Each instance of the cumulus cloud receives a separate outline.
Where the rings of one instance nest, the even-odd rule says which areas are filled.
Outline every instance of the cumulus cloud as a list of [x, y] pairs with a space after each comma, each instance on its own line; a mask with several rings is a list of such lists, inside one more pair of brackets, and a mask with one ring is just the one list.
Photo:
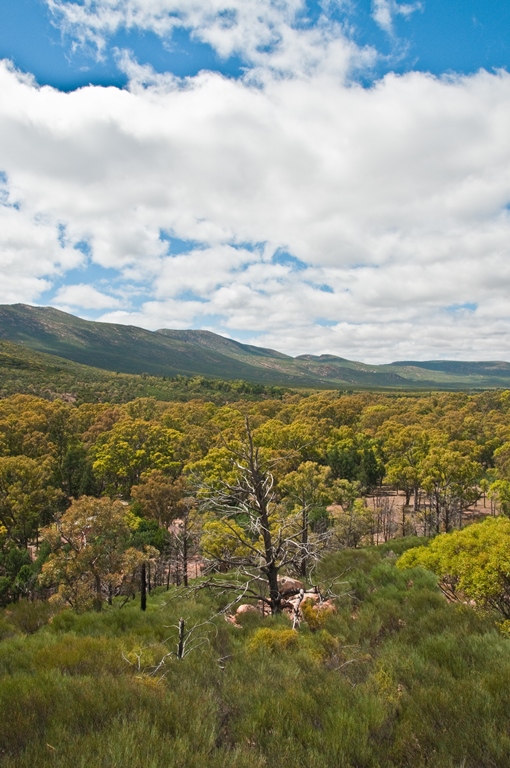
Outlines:
[[90, 285], [82, 283], [83, 284], [68, 285], [61, 288], [56, 294], [54, 298], [55, 304], [62, 308], [66, 307], [101, 310], [113, 308], [120, 306], [120, 301], [116, 298], [99, 291]]
[[68, 94], [37, 85], [4, 62], [0, 68], [0, 168], [6, 172], [5, 203], [0, 213], [10, 223], [0, 229], [7, 275], [14, 275], [2, 301], [34, 301], [58, 275], [85, 259], [77, 244], [93, 263], [115, 271], [120, 292], [111, 300], [100, 284], [72, 286], [54, 297], [63, 305], [105, 310], [104, 319], [150, 327], [208, 327], [292, 353], [323, 352], [381, 362], [404, 357], [510, 358], [510, 315], [506, 299], [510, 283], [510, 74], [503, 72], [440, 78], [421, 73], [388, 75], [368, 89], [341, 80], [327, 67], [301, 76], [231, 79], [207, 71], [183, 80], [156, 73], [124, 55], [123, 63], [131, 78], [128, 89], [87, 87]]
[[16, 198], [15, 194], [9, 189], [6, 178], [0, 178], [0, 270], [2, 277], [0, 284], [0, 302], [9, 303], [37, 300], [41, 294], [51, 286], [51, 279], [79, 265], [83, 256], [68, 244], [65, 232], [56, 220], [26, 209]]

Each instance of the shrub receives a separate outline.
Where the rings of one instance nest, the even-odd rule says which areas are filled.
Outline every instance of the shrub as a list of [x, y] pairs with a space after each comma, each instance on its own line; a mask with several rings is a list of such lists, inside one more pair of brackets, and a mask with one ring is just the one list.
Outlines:
[[50, 603], [38, 600], [34, 601], [30, 601], [26, 599], [22, 599], [10, 605], [5, 610], [4, 615], [10, 624], [16, 629], [25, 634], [32, 634], [45, 625], [52, 619], [58, 609]]
[[279, 652], [297, 648], [299, 645], [299, 637], [296, 630], [284, 629], [260, 628], [253, 634], [248, 643], [248, 650], [252, 652], [256, 652], [260, 650], [271, 652]]

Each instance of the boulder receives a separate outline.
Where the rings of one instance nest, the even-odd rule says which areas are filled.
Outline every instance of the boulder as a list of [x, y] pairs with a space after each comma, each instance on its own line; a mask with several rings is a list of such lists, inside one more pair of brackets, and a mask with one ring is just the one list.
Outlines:
[[261, 612], [253, 605], [249, 604], [242, 604], [240, 605], [239, 605], [236, 611], [236, 616], [248, 613], [257, 613]]
[[304, 595], [303, 600], [306, 601], [310, 601], [315, 603], [319, 601], [320, 600], [320, 596], [317, 592], [313, 591], [309, 592], [305, 592]]
[[281, 593], [284, 594], [295, 591], [299, 592], [299, 590], [304, 589], [304, 585], [301, 581], [287, 577], [279, 577], [278, 580], [278, 585]]

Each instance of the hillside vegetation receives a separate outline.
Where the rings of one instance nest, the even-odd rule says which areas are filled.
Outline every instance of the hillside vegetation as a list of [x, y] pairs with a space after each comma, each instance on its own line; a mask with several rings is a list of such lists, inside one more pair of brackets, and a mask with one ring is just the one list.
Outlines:
[[270, 386], [326, 388], [461, 389], [510, 387], [510, 364], [503, 362], [477, 363], [442, 361], [392, 363], [387, 365], [373, 365], [352, 361], [333, 355], [302, 355], [294, 358], [276, 351], [240, 343], [207, 331], [163, 329], [153, 332], [132, 326], [86, 321], [50, 307], [35, 307], [18, 304], [0, 306], [0, 339], [24, 345], [36, 351], [54, 355], [85, 365], [116, 372], [170, 377], [198, 375], [229, 380], [241, 380]]
[[203, 376], [160, 376], [113, 373], [106, 370], [76, 363], [56, 356], [35, 351], [21, 344], [0, 341], [0, 397], [7, 397], [16, 394], [34, 395], [48, 399], [61, 399], [79, 404], [86, 402], [126, 403], [138, 397], [153, 397], [160, 401], [187, 401], [201, 396], [212, 402], [223, 403], [241, 396], [247, 400], [281, 396], [285, 390], [279, 387], [238, 380], [227, 381], [207, 378]]
[[[225, 568], [247, 554], [259, 525], [259, 511], [285, 527], [291, 543], [297, 530], [303, 531], [283, 559], [306, 575], [306, 560], [310, 566], [325, 546], [353, 546], [409, 534], [430, 535], [459, 528], [481, 514], [510, 511], [510, 400], [508, 392], [406, 396], [367, 393], [347, 395], [330, 392], [307, 395], [283, 393], [276, 399], [268, 396], [223, 404], [200, 399], [183, 402], [165, 402], [143, 397], [123, 404], [52, 401], [26, 395], [16, 395], [0, 400], [0, 519], [3, 553], [0, 563], [0, 599], [8, 602], [17, 596], [37, 594], [37, 573], [43, 565], [26, 559], [27, 546], [36, 546], [52, 521], [60, 521], [80, 503], [80, 498], [122, 500], [133, 508], [133, 546], [153, 546], [161, 553], [155, 569], [162, 574], [172, 558], [179, 563], [184, 542], [173, 543], [166, 529], [174, 518], [190, 518], [186, 553], [192, 558], [205, 534], [209, 551], [221, 556]], [[252, 466], [255, 460], [261, 482], [267, 483], [266, 511], [245, 504], [252, 492], [238, 478], [239, 466]], [[299, 556], [298, 543], [304, 548], [316, 547], [310, 554]], [[127, 530], [119, 546], [128, 546], [131, 534]], [[248, 438], [258, 458], [246, 451]]]

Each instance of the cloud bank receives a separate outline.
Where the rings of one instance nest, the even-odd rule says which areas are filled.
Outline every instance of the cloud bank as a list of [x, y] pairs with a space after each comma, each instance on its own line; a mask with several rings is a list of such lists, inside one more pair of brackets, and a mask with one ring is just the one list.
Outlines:
[[[53, 10], [81, 40], [92, 40], [100, 50], [117, 27], [132, 24], [168, 37], [175, 26], [186, 26], [226, 57], [240, 50], [251, 68], [238, 80], [207, 71], [183, 80], [141, 66], [126, 52], [119, 52], [119, 64], [129, 76], [128, 89], [88, 87], [67, 94], [38, 85], [4, 61], [0, 67], [0, 167], [4, 173], [0, 236], [2, 266], [7, 278], [0, 288], [0, 302], [40, 302], [42, 297], [86, 316], [93, 309], [105, 320], [155, 327], [204, 327], [293, 354], [329, 352], [365, 361], [451, 357], [470, 359], [510, 358], [510, 311], [507, 299], [510, 283], [510, 74], [503, 72], [436, 78], [423, 73], [389, 74], [369, 88], [356, 84], [349, 74], [373, 53], [355, 47], [337, 22], [307, 24], [305, 6], [298, 0], [173, 1], [116, 0], [76, 3], [51, 0]], [[417, 7], [380, 2], [373, 7], [390, 14], [378, 20], [390, 32], [392, 13], [409, 13]], [[115, 286], [84, 279], [90, 265], [115, 275]], [[74, 270], [67, 286], [61, 284], [69, 270]]]

